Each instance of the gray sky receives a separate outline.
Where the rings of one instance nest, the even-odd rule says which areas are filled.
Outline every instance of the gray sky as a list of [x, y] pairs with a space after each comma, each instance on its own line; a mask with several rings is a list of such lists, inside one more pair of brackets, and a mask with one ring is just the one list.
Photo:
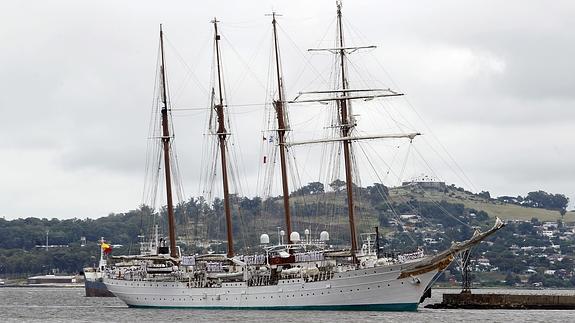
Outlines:
[[[216, 15], [221, 22], [229, 104], [261, 103], [265, 101], [271, 39], [270, 18], [263, 15], [275, 10], [284, 15], [279, 20], [286, 88], [289, 97], [308, 86], [319, 89], [318, 75], [332, 59], [325, 55], [310, 56], [304, 49], [333, 44], [335, 1], [203, 1], [200, 5], [191, 1], [13, 1], [0, 2], [0, 89], [0, 216], [10, 219], [19, 217], [78, 218], [95, 217], [136, 208], [142, 201], [146, 139], [154, 85], [159, 23], [164, 24], [167, 37], [168, 67], [174, 108], [207, 107], [210, 75], [212, 26], [208, 22]], [[419, 1], [345, 1], [343, 9], [350, 45], [378, 45], [378, 50], [351, 58], [355, 65], [349, 69], [370, 71], [361, 81], [374, 86], [388, 86], [405, 92], [408, 98], [385, 101], [382, 106], [387, 112], [373, 119], [366, 114], [380, 106], [356, 105], [360, 128], [367, 130], [415, 129], [425, 133], [416, 151], [431, 155], [422, 162], [407, 163], [403, 178], [423, 172], [474, 191], [489, 190], [493, 195], [522, 195], [537, 189], [564, 194], [575, 201], [575, 141], [575, 59], [574, 4], [570, 1]], [[246, 195], [256, 195], [261, 153], [259, 147], [263, 117], [257, 106], [233, 114], [234, 132]], [[175, 114], [178, 149], [187, 196], [198, 195], [199, 157], [205, 118], [203, 110]], [[305, 124], [320, 109], [291, 107], [293, 130], [302, 125], [301, 138], [317, 135], [322, 123]], [[318, 179], [312, 173], [315, 155], [305, 149], [293, 152], [301, 163], [303, 183]], [[396, 149], [389, 144], [382, 144], [381, 152]], [[432, 171], [418, 169], [418, 165], [431, 165]], [[401, 178], [389, 179], [386, 184], [395, 185]], [[363, 184], [371, 184], [369, 175]]]

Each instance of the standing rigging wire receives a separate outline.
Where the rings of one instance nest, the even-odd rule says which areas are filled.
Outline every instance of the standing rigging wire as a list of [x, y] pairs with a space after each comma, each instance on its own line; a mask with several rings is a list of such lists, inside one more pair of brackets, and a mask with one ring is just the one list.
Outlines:
[[230, 40], [226, 37], [222, 36], [223, 39], [229, 47], [239, 60], [244, 67], [242, 74], [238, 77], [234, 83], [230, 88], [230, 96], [233, 96], [238, 89], [241, 84], [245, 83], [244, 80], [248, 74], [265, 90], [267, 90], [266, 86], [263, 83], [257, 75], [252, 70], [252, 66], [259, 61], [257, 61], [257, 57], [259, 53], [264, 46], [262, 46], [263, 42], [269, 37], [269, 32], [265, 32], [257, 43], [257, 44], [254, 48], [255, 50], [246, 62], [242, 57], [236, 50]]
[[[265, 183], [267, 178], [266, 173], [268, 166], [266, 163], [269, 155], [269, 151], [265, 149], [268, 147], [266, 135], [271, 127], [271, 115], [272, 111], [270, 98], [273, 98], [273, 94], [268, 93], [270, 92], [269, 86], [271, 77], [272, 52], [268, 54], [267, 82], [266, 83], [268, 86], [265, 91], [264, 106], [264, 112], [262, 115], [263, 130], [261, 132], [263, 141], [260, 140], [259, 161], [265, 165], [258, 168], [256, 193], [261, 192], [264, 201], [267, 196], [267, 192], [265, 188], [266, 184]], [[261, 209], [265, 214], [265, 206]], [[259, 214], [260, 217], [263, 214]]]
[[[288, 155], [292, 157], [288, 158], [289, 162], [288, 164], [292, 175], [292, 183], [294, 183], [293, 187], [294, 191], [298, 186], [302, 187], [299, 174], [296, 175], [294, 172], [297, 172], [297, 163], [295, 157], [291, 154]], [[308, 64], [311, 69], [315, 71], [319, 78], [323, 79], [323, 73], [317, 72], [314, 65], [309, 64], [312, 58], [308, 55], [302, 55], [305, 59], [307, 65], [302, 68], [302, 72], [298, 73], [299, 76], [295, 79], [298, 80], [306, 69], [308, 69]], [[303, 53], [302, 52], [292, 39], [286, 34], [286, 38], [291, 42], [294, 47], [298, 49], [300, 54]], [[270, 193], [272, 185], [268, 186]], [[275, 155], [273, 160], [275, 163]], [[272, 166], [267, 167], [273, 168]], [[286, 33], [281, 33], [283, 35]], [[304, 205], [306, 202], [304, 200]], [[292, 158], [293, 160], [293, 165], [292, 162]], [[289, 118], [288, 121], [289, 123]], [[274, 164], [269, 164], [270, 165]]]
[[[154, 214], [153, 223], [149, 223], [147, 236], [152, 236], [153, 229], [157, 223], [159, 217], [155, 216], [163, 213], [161, 207], [158, 203], [158, 198], [165, 192], [163, 186], [158, 184], [165, 179], [168, 174], [163, 175], [162, 168], [165, 170], [169, 168], [169, 178], [172, 178], [167, 185], [173, 186], [176, 200], [174, 211], [180, 214], [180, 219], [184, 221], [188, 221], [187, 210], [182, 203], [185, 195], [181, 178], [181, 169], [179, 165], [175, 141], [173, 116], [172, 112], [173, 108], [172, 96], [168, 82], [167, 73], [163, 56], [162, 40], [166, 40], [162, 33], [161, 41], [158, 46], [158, 52], [156, 65], [153, 100], [148, 133], [147, 152], [144, 181], [144, 188], [142, 194], [142, 205], [149, 206]], [[166, 122], [162, 125], [164, 121], [160, 122], [161, 111], [165, 109], [166, 117]], [[171, 161], [171, 167], [162, 164], [163, 157]], [[167, 129], [168, 136], [162, 134], [165, 126]], [[164, 139], [167, 139], [167, 147], [163, 147], [165, 146]], [[141, 224], [141, 231], [144, 225], [142, 219]], [[170, 157], [165, 157], [166, 153]]]
[[[304, 59], [305, 63], [300, 72], [296, 73], [296, 77], [294, 79], [293, 84], [296, 84], [300, 79], [303, 76], [304, 72], [311, 69], [315, 73], [316, 77], [310, 84], [314, 82], [318, 79], [321, 79], [324, 83], [329, 84], [324, 77], [324, 73], [319, 72], [313, 64], [311, 64], [311, 59], [317, 54], [308, 55], [304, 54], [306, 51], [301, 50], [295, 41], [290, 37], [288, 33], [284, 32], [284, 31], [280, 25], [278, 29], [282, 32], [281, 35], [287, 39], [293, 47], [297, 49], [297, 53]], [[326, 30], [324, 34], [317, 43], [321, 43], [325, 38], [330, 30], [332, 26], [335, 22], [335, 18], [333, 18]]]
[[[392, 205], [389, 201], [389, 199], [384, 196], [383, 197], [383, 192], [380, 191], [380, 193], [384, 199], [385, 203], [387, 206], [391, 211], [395, 219], [398, 223], [402, 222], [401, 218], [397, 212], [395, 210]], [[360, 149], [360, 150], [364, 155], [374, 173], [378, 178], [379, 182], [383, 185], [383, 182], [379, 176], [375, 168], [375, 166], [368, 157], [363, 145], [357, 145]], [[407, 234], [409, 238], [413, 243], [417, 245], [416, 241], [410, 233], [407, 233]]]
[[[173, 96], [172, 101], [177, 103], [177, 99], [182, 95], [184, 87], [186, 87], [189, 79], [193, 80], [198, 88], [206, 95], [210, 92], [208, 90], [205, 86], [199, 79], [194, 72], [194, 68], [190, 67], [174, 45], [166, 37], [165, 41], [170, 48], [171, 52], [175, 54], [176, 57], [179, 61], [186, 71], [186, 73], [183, 80]], [[206, 44], [209, 43], [209, 36], [201, 43], [200, 50], [192, 61], [201, 61], [200, 57], [204, 54], [204, 48], [207, 48]]]
[[411, 150], [411, 149], [413, 146], [414, 145], [410, 142], [409, 146], [408, 144], [408, 149], [406, 154], [405, 157], [402, 168], [399, 175], [399, 178], [403, 180], [404, 176], [404, 174], [407, 163]]
[[173, 121], [172, 108], [171, 91], [168, 83], [167, 70], [164, 66], [164, 73], [166, 76], [164, 85], [166, 93], [166, 102], [165, 102], [168, 115], [168, 125], [170, 129], [170, 137], [169, 146], [170, 160], [172, 161], [170, 169], [171, 173], [172, 185], [175, 187], [176, 199], [177, 202], [182, 202], [184, 199], [184, 192], [183, 185], [181, 179], [181, 175], [176, 148], [175, 137], [175, 126]]
[[[269, 145], [268, 139], [273, 128], [273, 115], [274, 113], [271, 100], [273, 100], [274, 94], [270, 87], [273, 77], [272, 67], [273, 61], [273, 54], [270, 50], [268, 57], [267, 72], [265, 98], [264, 112], [262, 115], [262, 122], [263, 126], [262, 135], [262, 140], [260, 143], [260, 149], [259, 160], [263, 165], [262, 167], [258, 167], [257, 184], [257, 188], [256, 192], [261, 192], [263, 200], [265, 200], [271, 196], [271, 186], [269, 182], [273, 177], [273, 172], [274, 168], [270, 166], [275, 162], [274, 147]], [[267, 204], [264, 204], [260, 216], [268, 213]], [[262, 231], [263, 227], [259, 229]]]
[[[367, 74], [368, 78], [374, 80], [379, 79], [372, 73], [370, 68], [364, 68], [360, 70], [356, 63], [349, 61], [351, 67], [358, 73], [355, 75], [360, 75]], [[344, 18], [344, 22], [346, 29], [356, 34], [360, 39], [365, 40], [366, 38], [353, 28], [353, 26]], [[386, 109], [382, 109], [386, 114], [389, 119], [401, 130], [402, 124], [392, 115]], [[403, 116], [398, 109], [399, 116], [402, 117], [407, 124], [408, 128], [414, 129], [415, 128], [408, 119], [403, 117]], [[393, 101], [377, 101], [378, 105], [384, 108], [384, 103], [393, 106]], [[368, 85], [365, 79], [360, 77], [359, 81], [363, 84]], [[372, 57], [374, 57], [374, 59], [379, 65], [379, 62], [374, 54], [368, 53]], [[392, 80], [392, 84], [394, 87], [399, 89], [399, 88]], [[384, 88], [388, 87], [385, 83], [381, 82]], [[387, 71], [386, 74], [390, 77]], [[359, 62], [362, 63], [361, 59]]]
[[[376, 112], [384, 117], [382, 120], [385, 122], [390, 121], [392, 125], [396, 126], [399, 132], [414, 131], [415, 127], [412, 125], [404, 118], [407, 123], [407, 125], [402, 124], [386, 107], [387, 106], [393, 107], [394, 105], [392, 100], [377, 100], [374, 104], [380, 107], [382, 109], [375, 109]], [[349, 61], [349, 64], [353, 70], [357, 72], [356, 75], [361, 75], [363, 70], [359, 70], [356, 65]], [[365, 78], [359, 77], [356, 83], [358, 83], [368, 87], [368, 83]], [[381, 128], [381, 120], [378, 120], [377, 128]], [[398, 110], [399, 116], [403, 118], [403, 116]], [[372, 123], [375, 123], [375, 120], [371, 119]], [[361, 105], [366, 106], [366, 103]]]
[[[452, 164], [451, 164], [445, 159], [443, 155], [438, 152], [431, 144], [431, 142], [428, 142], [430, 147], [437, 155], [446, 166], [451, 169], [456, 176], [461, 180], [471, 186], [472, 190], [478, 191], [477, 187], [474, 185], [473, 181], [469, 178], [465, 172], [459, 164], [449, 152], [446, 147], [439, 139], [439, 138], [432, 130], [420, 113], [410, 101], [406, 96], [402, 99], [404, 99], [410, 109], [412, 110], [423, 125], [425, 129], [440, 147], [447, 156]], [[374, 60], [377, 66], [386, 74], [389, 79], [391, 83], [395, 88], [400, 89], [400, 88], [387, 70], [375, 56]], [[356, 34], [359, 38], [365, 38], [361, 32], [352, 29]], [[455, 164], [455, 168], [451, 166]], [[346, 23], [347, 26], [350, 23]]]
[[[448, 211], [436, 201], [429, 199], [428, 201], [438, 208], [443, 214], [455, 220], [466, 227], [471, 228], [473, 227], [462, 221]], [[371, 168], [374, 173], [378, 178], [380, 183], [383, 184], [383, 182], [380, 177], [371, 160], [368, 156], [368, 154], [363, 145], [359, 145], [362, 151], [368, 161]], [[410, 204], [408, 199], [401, 196], [396, 196], [395, 198], [405, 205], [413, 212], [418, 215], [417, 209]], [[395, 219], [399, 223], [403, 222], [398, 214], [395, 209], [390, 202], [386, 198], [385, 202], [388, 207], [392, 212]], [[433, 225], [430, 221], [424, 217], [421, 217], [423, 221], [429, 225]], [[450, 239], [454, 238], [444, 233], [440, 233], [444, 236]], [[415, 244], [415, 241], [410, 234], [410, 238]], [[407, 163], [407, 159], [405, 159], [403, 163]], [[364, 145], [371, 148], [371, 145], [366, 145]], [[377, 151], [373, 150], [376, 155], [377, 155]], [[410, 142], [410, 146], [412, 145]]]
[[157, 57], [152, 104], [149, 122], [146, 155], [144, 182], [142, 194], [142, 204], [151, 208], [151, 213], [152, 221], [146, 221], [147, 226], [144, 230], [144, 218], [140, 219], [140, 234], [148, 237], [152, 237], [154, 227], [157, 223], [158, 217], [156, 216], [157, 208], [158, 184], [161, 179], [161, 171], [162, 145], [160, 140], [157, 139], [160, 137], [160, 88], [161, 44], [158, 43]]
[[[466, 225], [468, 225], [458, 219], [452, 215], [439, 204], [435, 201], [431, 200], [430, 201], [438, 207], [439, 207], [442, 212], [455, 219], [459, 222]], [[429, 164], [423, 158], [419, 152], [417, 151], [418, 154], [426, 164], [429, 170], [437, 177], [437, 176]], [[429, 145], [433, 151], [443, 159], [433, 146], [434, 145]], [[392, 118], [394, 122], [398, 125], [400, 125], [398, 121]], [[403, 175], [403, 170], [402, 168], [402, 174], [400, 175], [400, 179]], [[413, 106], [412, 105], [412, 110], [415, 110]], [[383, 110], [387, 112], [387, 109], [385, 109]], [[388, 116], [390, 116], [391, 118], [391, 116], [388, 112]], [[420, 119], [421, 119], [421, 116], [418, 115]], [[426, 141], [424, 137], [424, 141], [427, 142], [427, 139]], [[381, 65], [380, 63], [380, 67], [383, 68]], [[377, 61], [378, 63], [380, 62], [378, 61]], [[415, 111], [416, 113], [418, 112], [416, 111]], [[411, 146], [412, 145], [408, 146], [411, 147]]]
[[[240, 167], [243, 168], [243, 173], [246, 174], [245, 164], [243, 161], [243, 154], [238, 157], [237, 150], [241, 150], [240, 141], [236, 141], [234, 136], [229, 136], [226, 141], [226, 154], [230, 156], [229, 169], [232, 180], [232, 184], [234, 187], [237, 194], [243, 195], [243, 187], [248, 185], [242, 185], [242, 182], [238, 176]], [[241, 57], [228, 39], [220, 34], [220, 38], [224, 40], [229, 47], [240, 59], [245, 66], [245, 70], [251, 73], [258, 83], [262, 84], [251, 70], [248, 65]], [[225, 115], [227, 126], [231, 133], [238, 133], [236, 126], [236, 122], [231, 122], [231, 116], [229, 104], [224, 106], [226, 111]], [[224, 97], [230, 100], [231, 93], [228, 89], [226, 80], [222, 77], [221, 81], [222, 83], [222, 88]], [[220, 65], [222, 72], [226, 70], [225, 63], [222, 59]], [[237, 149], [229, 149], [235, 146], [237, 146]]]

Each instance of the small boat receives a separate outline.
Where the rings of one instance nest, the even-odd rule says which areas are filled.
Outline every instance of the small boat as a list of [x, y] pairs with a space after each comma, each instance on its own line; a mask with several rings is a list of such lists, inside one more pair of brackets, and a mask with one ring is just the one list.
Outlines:
[[107, 261], [105, 257], [109, 250], [109, 245], [105, 243], [103, 236], [100, 241], [100, 257], [98, 267], [88, 267], [84, 268], [84, 275], [85, 279], [84, 283], [85, 289], [85, 297], [114, 297], [114, 294], [109, 291], [106, 286], [103, 282], [103, 276], [107, 265]]
[[32, 276], [27, 278], [27, 282], [29, 286], [44, 287], [76, 287], [81, 286], [81, 277], [74, 275], [61, 275], [49, 274], [47, 275]]

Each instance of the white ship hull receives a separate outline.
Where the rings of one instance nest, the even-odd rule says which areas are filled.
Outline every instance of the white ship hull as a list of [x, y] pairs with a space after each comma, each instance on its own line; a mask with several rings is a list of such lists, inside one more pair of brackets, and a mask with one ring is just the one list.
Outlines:
[[402, 270], [409, 266], [402, 265], [386, 266], [354, 270], [335, 274], [331, 279], [306, 283], [302, 278], [292, 279], [280, 279], [277, 285], [257, 286], [249, 286], [244, 282], [236, 282], [222, 283], [221, 287], [207, 288], [188, 287], [186, 282], [158, 282], [143, 280], [104, 279], [107, 288], [130, 307], [194, 308], [211, 309], [313, 309], [338, 310], [416, 310], [422, 296], [438, 272], [437, 268], [415, 276], [399, 278]]

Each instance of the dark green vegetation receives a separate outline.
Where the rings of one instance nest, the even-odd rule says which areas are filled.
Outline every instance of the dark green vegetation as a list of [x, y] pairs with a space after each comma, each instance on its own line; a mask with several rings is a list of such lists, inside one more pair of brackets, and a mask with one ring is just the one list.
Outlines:
[[[572, 286], [571, 273], [564, 272], [573, 261], [574, 243], [568, 234], [571, 227], [563, 224], [572, 221], [572, 212], [564, 213], [567, 201], [564, 195], [541, 192], [531, 192], [519, 203], [516, 198], [492, 198], [488, 192], [475, 194], [453, 186], [444, 186], [439, 189], [412, 185], [389, 189], [381, 184], [365, 187], [355, 187], [358, 227], [360, 232], [373, 232], [373, 226], [379, 226], [385, 251], [392, 253], [412, 251], [423, 245], [427, 252], [441, 251], [449, 247], [451, 242], [468, 239], [473, 233], [474, 227], [485, 229], [492, 226], [495, 214], [506, 220], [520, 220], [528, 218], [527, 222], [510, 223], [487, 242], [478, 246], [473, 257], [488, 259], [489, 267], [477, 267], [477, 275], [484, 284], [527, 284], [540, 283], [546, 286]], [[144, 205], [136, 210], [95, 219], [72, 219], [68, 220], [28, 218], [9, 221], [0, 218], [0, 276], [22, 276], [48, 272], [54, 269], [67, 273], [80, 272], [84, 266], [96, 264], [99, 256], [98, 240], [103, 236], [115, 246], [113, 254], [137, 254], [139, 250], [139, 235], [150, 236], [155, 224], [165, 233], [165, 210], [155, 212]], [[319, 182], [310, 183], [291, 194], [294, 228], [303, 234], [303, 228], [310, 228], [315, 235], [322, 230], [329, 230], [331, 237], [330, 244], [345, 247], [348, 235], [345, 185], [335, 180], [327, 189]], [[202, 199], [193, 198], [178, 205], [175, 212], [180, 246], [188, 253], [205, 251], [197, 242], [211, 240], [211, 249], [217, 252], [225, 252], [225, 225], [222, 200], [216, 199], [210, 206]], [[273, 244], [277, 241], [277, 227], [282, 225], [284, 215], [280, 197], [266, 199], [232, 196], [235, 247], [241, 253], [257, 247], [260, 233], [269, 233]], [[535, 219], [540, 215], [543, 220], [563, 220], [552, 237], [542, 237], [542, 223]], [[41, 248], [35, 246], [45, 244], [47, 230], [50, 245], [67, 245], [67, 247]], [[88, 240], [85, 246], [80, 245], [81, 236]], [[452, 278], [457, 278], [457, 268], [452, 268]], [[556, 270], [557, 275], [549, 275], [549, 270]]]

